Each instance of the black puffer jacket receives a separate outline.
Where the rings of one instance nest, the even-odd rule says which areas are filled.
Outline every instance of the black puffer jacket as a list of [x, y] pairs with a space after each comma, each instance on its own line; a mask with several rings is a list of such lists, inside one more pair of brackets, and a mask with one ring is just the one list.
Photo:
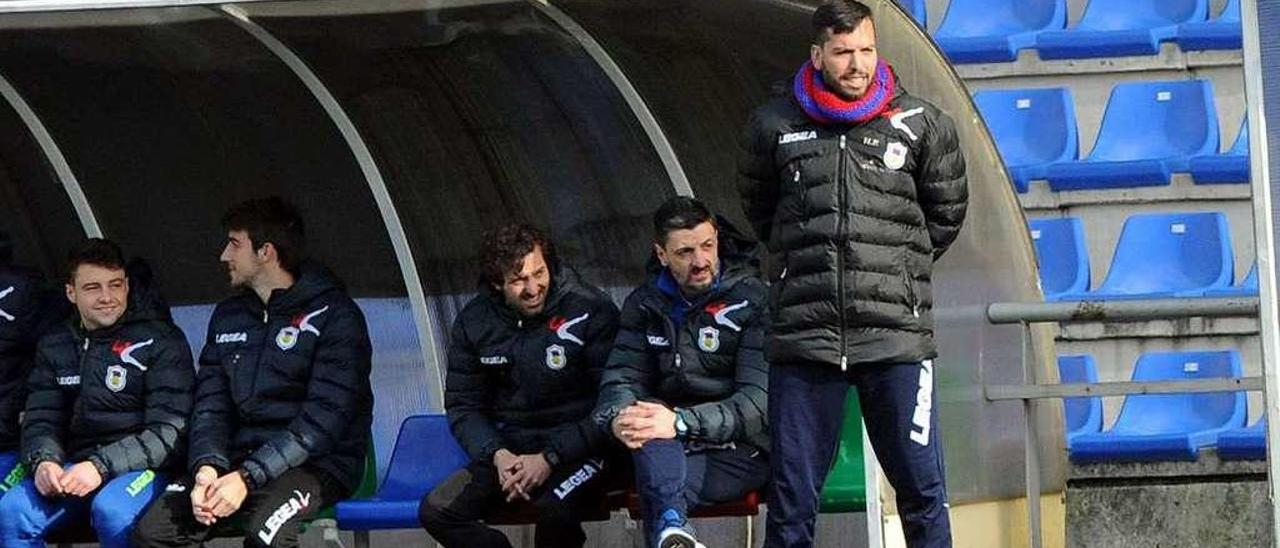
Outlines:
[[39, 341], [35, 366], [31, 374], [23, 430], [22, 449], [25, 462], [34, 470], [40, 462], [66, 463], [88, 461], [94, 464], [105, 480], [140, 469], [166, 469], [180, 465], [179, 454], [191, 409], [194, 374], [190, 349], [181, 330], [172, 322], [167, 305], [150, 282], [150, 272], [137, 262], [129, 267], [130, 294], [125, 315], [113, 326], [86, 332], [80, 327], [78, 315]]
[[332, 273], [319, 264], [304, 264], [301, 275], [290, 288], [273, 292], [266, 306], [252, 291], [224, 300], [214, 309], [201, 358], [191, 436], [191, 471], [207, 464], [223, 472], [238, 467], [248, 472], [250, 488], [262, 486], [289, 470], [306, 464], [318, 467], [352, 490], [362, 477], [371, 424], [373, 401], [370, 379], [372, 350], [364, 315]]
[[808, 118], [790, 95], [776, 97], [755, 112], [744, 131], [740, 189], [746, 214], [771, 251], [773, 330], [768, 353], [773, 361], [814, 361], [828, 363], [915, 362], [934, 357], [931, 282], [932, 264], [956, 238], [965, 216], [968, 196], [964, 161], [951, 118], [932, 105], [906, 94], [900, 88], [884, 115], [859, 125], [822, 126]]
[[590, 415], [597, 397], [600, 377], [617, 329], [618, 310], [606, 293], [583, 282], [570, 268], [556, 268], [543, 312], [535, 317], [523, 317], [504, 304], [501, 293], [485, 289], [465, 306], [452, 327], [445, 395], [445, 405], [452, 432], [475, 461], [490, 462], [496, 450], [505, 448], [518, 454], [552, 450], [563, 463], [577, 461], [597, 453], [607, 445], [607, 438], [595, 427]]
[[69, 304], [62, 294], [53, 290], [37, 272], [6, 264], [0, 264], [0, 451], [17, 450], [20, 440], [19, 415], [26, 402], [28, 381], [34, 361], [36, 344], [40, 337], [62, 323], [70, 310]]
[[[687, 410], [683, 415], [689, 428], [688, 438], [710, 443], [746, 442], [762, 450], [768, 451], [767, 401], [768, 367], [763, 348], [768, 326], [767, 289], [759, 277], [755, 246], [738, 236], [728, 224], [720, 220], [721, 275], [717, 285], [692, 301], [685, 301], [667, 270], [654, 258], [649, 261], [649, 281], [631, 293], [624, 303], [618, 337], [604, 374], [596, 419], [601, 431], [609, 432], [613, 418], [624, 408], [637, 400], [658, 401]], [[682, 323], [677, 324], [670, 313], [677, 304], [686, 305]]]

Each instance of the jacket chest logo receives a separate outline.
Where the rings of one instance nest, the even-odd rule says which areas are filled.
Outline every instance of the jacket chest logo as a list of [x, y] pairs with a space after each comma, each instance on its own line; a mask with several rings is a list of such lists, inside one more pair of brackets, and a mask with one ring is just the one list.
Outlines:
[[107, 388], [113, 392], [121, 392], [126, 386], [127, 382], [128, 370], [120, 365], [112, 365], [107, 368], [106, 375], [104, 381]]
[[320, 337], [320, 330], [309, 322], [319, 316], [328, 310], [330, 306], [326, 306], [322, 308], [304, 315], [299, 315], [294, 318], [288, 326], [282, 328], [277, 334], [275, 341], [279, 348], [286, 351], [294, 347], [297, 343], [301, 333], [306, 332], [313, 333], [316, 337]]
[[778, 144], [780, 145], [817, 139], [817, 135], [816, 131], [809, 130], [811, 131], [804, 131], [788, 133], [781, 135], [779, 138]]
[[897, 109], [891, 110], [881, 114], [889, 120], [891, 126], [904, 134], [913, 142], [918, 141], [918, 136], [906, 122], [907, 119], [914, 117], [923, 113], [924, 107], [919, 107], [904, 111]]
[[567, 358], [564, 346], [553, 344], [546, 348], [545, 365], [552, 370], [562, 370], [567, 364]]
[[573, 319], [567, 319], [562, 316], [554, 316], [548, 322], [548, 328], [555, 333], [558, 338], [564, 341], [574, 342], [580, 346], [586, 345], [582, 339], [570, 332], [571, 328], [588, 320], [590, 313], [585, 313]]
[[72, 375], [70, 376], [60, 376], [56, 378], [56, 381], [59, 386], [77, 386], [81, 384], [81, 377], [78, 375]]
[[885, 167], [891, 170], [899, 170], [905, 165], [908, 152], [907, 147], [900, 142], [890, 141], [886, 147], [882, 159]]
[[[0, 309], [0, 317], [9, 322], [12, 322], [16, 320], [16, 318], [3, 309]], [[0, 300], [4, 299], [14, 292], [15, 288], [14, 286], [11, 286], [1, 291], [0, 292]]]
[[141, 364], [132, 354], [139, 349], [152, 345], [155, 339], [148, 339], [148, 340], [136, 343], [120, 340], [116, 341], [112, 344], [111, 349], [124, 364], [132, 365], [143, 371], [147, 371], [147, 367]]
[[730, 318], [730, 314], [745, 308], [751, 304], [746, 300], [731, 305], [722, 301], [709, 304], [703, 308], [707, 313], [712, 315], [713, 319], [717, 324], [728, 328], [736, 332], [742, 332], [742, 327]]
[[698, 335], [698, 345], [701, 350], [709, 353], [716, 352], [720, 346], [720, 330], [713, 326], [708, 326], [699, 330]]
[[215, 344], [238, 343], [236, 342], [243, 343], [248, 341], [247, 332], [235, 332], [233, 333], [222, 333], [218, 334], [215, 340]]

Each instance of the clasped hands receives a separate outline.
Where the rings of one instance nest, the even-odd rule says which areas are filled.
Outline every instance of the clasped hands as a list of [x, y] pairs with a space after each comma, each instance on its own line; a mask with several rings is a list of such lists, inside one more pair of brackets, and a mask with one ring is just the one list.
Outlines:
[[64, 469], [63, 465], [50, 461], [45, 461], [38, 464], [34, 477], [34, 482], [38, 492], [45, 497], [68, 496], [82, 497], [92, 492], [102, 485], [103, 479], [97, 468], [90, 462], [84, 461]]
[[235, 470], [219, 476], [216, 469], [208, 465], [199, 467], [195, 475], [191, 491], [192, 510], [195, 520], [205, 526], [212, 526], [217, 520], [234, 514], [241, 506], [248, 494], [248, 488], [239, 472]]
[[500, 449], [494, 454], [493, 463], [498, 472], [502, 489], [506, 495], [506, 501], [511, 502], [517, 499], [530, 500], [529, 493], [543, 483], [551, 475], [551, 466], [541, 453], [517, 455], [506, 449]]
[[673, 410], [661, 404], [642, 401], [638, 401], [623, 409], [612, 421], [612, 433], [631, 450], [639, 449], [646, 442], [653, 439], [674, 439], [676, 435], [675, 425], [676, 415]]

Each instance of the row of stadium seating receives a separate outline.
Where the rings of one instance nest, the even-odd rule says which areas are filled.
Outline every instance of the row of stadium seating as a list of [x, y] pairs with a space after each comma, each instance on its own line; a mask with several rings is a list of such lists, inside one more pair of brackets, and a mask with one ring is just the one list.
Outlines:
[[1102, 300], [1146, 298], [1195, 297], [1220, 297], [1258, 295], [1258, 278], [1256, 264], [1238, 285], [1234, 285], [1234, 257], [1227, 217], [1221, 212], [1136, 214], [1126, 219], [1107, 274], [1101, 285], [1091, 290], [1090, 262], [1083, 225], [1076, 217], [1030, 220], [1030, 228], [1040, 267], [1041, 284], [1047, 301]]
[[[1036, 49], [1041, 59], [1076, 59], [1157, 54], [1162, 42], [1174, 42], [1184, 51], [1241, 49], [1242, 45], [1241, 7], [1239, 0], [1229, 0], [1221, 13], [1210, 19], [1209, 0], [1091, 0], [1078, 24], [1067, 29], [1067, 0], [951, 0], [942, 23], [934, 34], [935, 41], [954, 63], [985, 63], [1014, 61], [1022, 49]], [[902, 2], [922, 25], [926, 24], [924, 0]]]
[[[1245, 427], [1247, 416], [1247, 401], [1244, 391], [1183, 394], [1136, 394], [1125, 397], [1119, 415], [1110, 429], [1103, 431], [1103, 401], [1097, 397], [1067, 398], [1064, 403], [1066, 437], [1070, 459], [1077, 463], [1130, 461], [1196, 460], [1201, 449], [1215, 446], [1223, 458], [1252, 459], [1265, 458], [1264, 422], [1260, 421], [1251, 427]], [[1241, 356], [1234, 350], [1144, 353], [1140, 356], [1133, 369], [1132, 380], [1150, 382], [1242, 377]], [[1098, 383], [1097, 367], [1092, 355], [1060, 355], [1058, 362], [1061, 383]]]
[[1122, 83], [1112, 88], [1095, 145], [1087, 157], [1079, 158], [1079, 140], [1072, 94], [1068, 88], [1013, 89], [979, 91], [972, 97], [996, 142], [1017, 192], [1026, 193], [1031, 180], [1046, 180], [1053, 191], [1169, 185], [1175, 172], [1189, 173], [1196, 184], [1248, 183], [1249, 176], [1248, 123], [1245, 119], [1230, 149], [1220, 153], [1219, 126], [1212, 83], [1208, 79]]

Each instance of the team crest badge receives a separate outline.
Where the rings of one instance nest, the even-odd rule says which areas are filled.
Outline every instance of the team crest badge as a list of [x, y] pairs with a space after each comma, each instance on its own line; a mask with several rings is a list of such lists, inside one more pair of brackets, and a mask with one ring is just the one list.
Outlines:
[[105, 383], [108, 389], [114, 392], [119, 392], [125, 388], [127, 381], [127, 369], [119, 365], [108, 366], [105, 379]]
[[901, 169], [905, 165], [908, 150], [906, 146], [901, 143], [895, 141], [888, 143], [883, 156], [883, 162], [886, 168], [893, 170]]
[[546, 347], [546, 354], [545, 363], [547, 367], [553, 370], [560, 370], [564, 368], [567, 363], [567, 358], [565, 354], [565, 350], [563, 346], [556, 344]]
[[300, 331], [298, 328], [291, 325], [283, 328], [279, 331], [275, 339], [277, 346], [282, 350], [288, 350], [296, 345]]
[[701, 349], [706, 352], [716, 352], [720, 346], [720, 332], [716, 327], [708, 326], [699, 330], [698, 344]]

